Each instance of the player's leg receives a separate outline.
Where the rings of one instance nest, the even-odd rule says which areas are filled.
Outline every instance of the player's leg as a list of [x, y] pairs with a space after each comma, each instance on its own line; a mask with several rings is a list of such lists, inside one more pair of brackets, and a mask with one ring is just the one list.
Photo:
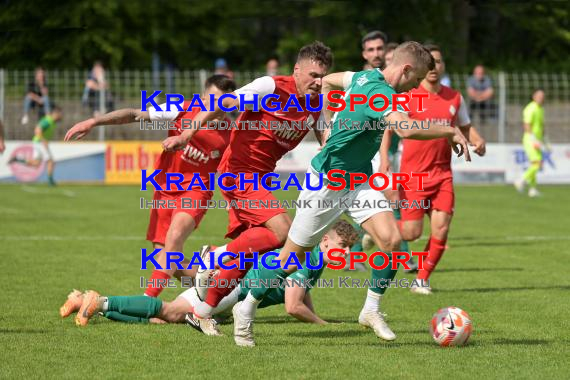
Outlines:
[[[435, 209], [431, 211], [430, 220], [431, 232], [428, 244], [428, 255], [424, 260], [423, 267], [418, 274], [417, 279], [425, 282], [429, 279], [431, 274], [435, 269], [445, 251], [446, 244], [450, 225], [452, 219], [452, 215], [444, 211]], [[429, 287], [411, 288], [415, 293], [424, 294], [429, 294], [431, 292]]]
[[535, 197], [540, 195], [537, 189], [537, 175], [542, 167], [542, 161], [531, 161], [529, 168], [525, 172], [523, 176], [524, 181], [529, 185], [529, 189], [528, 194], [531, 197]]
[[537, 181], [536, 180], [537, 175], [541, 168], [542, 162], [542, 153], [540, 149], [535, 146], [536, 143], [531, 134], [525, 133], [523, 137], [523, 144], [524, 150], [530, 163], [530, 165], [524, 173], [522, 177], [514, 183], [515, 186], [520, 193], [524, 192], [526, 186], [530, 187], [528, 195], [532, 197], [540, 195], [536, 188]]
[[[141, 296], [121, 296], [103, 297], [94, 291], [87, 291], [84, 295], [82, 304], [76, 316], [75, 321], [78, 326], [86, 326], [91, 318], [97, 313], [117, 312], [123, 315], [134, 317], [139, 317], [145, 319], [158, 316], [162, 306], [162, 301], [156, 298]], [[113, 314], [114, 317], [119, 314]]]

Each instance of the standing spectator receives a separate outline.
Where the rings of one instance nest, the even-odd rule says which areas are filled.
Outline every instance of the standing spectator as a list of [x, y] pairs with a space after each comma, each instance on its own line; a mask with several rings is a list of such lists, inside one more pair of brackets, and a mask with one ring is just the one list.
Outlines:
[[368, 70], [374, 68], [380, 68], [384, 67], [385, 45], [387, 42], [387, 38], [386, 34], [380, 31], [373, 31], [368, 33], [363, 37], [361, 42], [362, 46], [362, 56], [367, 62], [364, 66], [363, 70]]
[[105, 112], [111, 112], [114, 108], [114, 104], [109, 84], [105, 77], [105, 69], [100, 61], [96, 61], [87, 79], [82, 99], [82, 103], [89, 106], [94, 116], [99, 115], [101, 108], [101, 96], [100, 92], [104, 91]]
[[225, 59], [223, 58], [217, 58], [215, 62], [215, 70], [214, 75], [224, 75], [233, 80], [234, 76], [234, 74], [229, 68]]
[[279, 62], [276, 58], [272, 58], [267, 61], [266, 66], [266, 75], [269, 76], [274, 76], [279, 75]]
[[473, 71], [473, 75], [468, 80], [467, 87], [468, 96], [470, 100], [470, 111], [473, 115], [478, 114], [481, 123], [484, 123], [487, 116], [494, 117], [492, 99], [494, 92], [491, 79], [485, 74], [485, 68], [481, 65], [476, 65]]
[[34, 75], [34, 81], [28, 84], [27, 91], [24, 100], [23, 110], [24, 114], [20, 122], [24, 125], [29, 122], [29, 112], [30, 108], [34, 108], [36, 105], [41, 107], [39, 113], [39, 117], [40, 119], [46, 114], [50, 113], [50, 108], [47, 83], [45, 77], [45, 72], [42, 67], [36, 67]]

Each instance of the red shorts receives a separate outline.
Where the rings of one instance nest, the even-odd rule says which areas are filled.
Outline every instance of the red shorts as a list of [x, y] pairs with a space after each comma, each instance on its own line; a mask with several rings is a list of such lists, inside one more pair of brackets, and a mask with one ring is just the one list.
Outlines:
[[[252, 227], [259, 226], [275, 216], [287, 212], [286, 210], [280, 207], [278, 208], [265, 207], [260, 201], [271, 205], [271, 201], [277, 201], [271, 191], [265, 189], [259, 183], [258, 190], [253, 190], [254, 184], [248, 183], [243, 184], [245, 190], [239, 190], [239, 178], [235, 178], [236, 189], [228, 191], [221, 191], [223, 197], [227, 202], [237, 201], [237, 206], [229, 208], [229, 218], [228, 231], [225, 237], [233, 239], [237, 237], [240, 233]], [[230, 178], [226, 178], [224, 182], [224, 186], [230, 186], [234, 184], [234, 179]], [[251, 200], [255, 201], [254, 208], [250, 208], [248, 203]], [[241, 200], [246, 200], [242, 206]]]
[[454, 198], [453, 181], [452, 177], [448, 177], [441, 180], [433, 179], [424, 184], [424, 191], [417, 191], [414, 186], [410, 186], [411, 190], [405, 190], [400, 187], [399, 194], [401, 200], [406, 200], [411, 204], [414, 200], [421, 206], [420, 202], [424, 199], [424, 205], [428, 199], [430, 203], [430, 209], [416, 208], [400, 209], [402, 220], [415, 220], [422, 219], [425, 214], [433, 209], [443, 211], [453, 216], [454, 210]]
[[197, 229], [201, 221], [207, 210], [206, 208], [181, 208], [181, 198], [189, 198], [195, 201], [200, 201], [204, 204], [212, 198], [214, 192], [206, 191], [176, 191], [178, 192], [155, 191], [153, 200], [176, 200], [176, 208], [155, 208], [151, 209], [150, 218], [147, 234], [147, 240], [159, 244], [165, 245], [166, 236], [170, 226], [171, 221], [175, 214], [182, 212], [191, 215], [195, 223]]

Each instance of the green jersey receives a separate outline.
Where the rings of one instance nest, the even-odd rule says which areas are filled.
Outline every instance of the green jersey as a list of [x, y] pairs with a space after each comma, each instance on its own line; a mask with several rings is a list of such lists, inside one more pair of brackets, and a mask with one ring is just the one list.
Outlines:
[[[41, 128], [43, 137], [46, 140], [50, 140], [52, 137], [54, 133], [56, 127], [56, 123], [52, 117], [48, 115], [46, 116], [45, 116], [39, 121], [38, 126]], [[33, 138], [34, 143], [35, 142], [39, 142], [42, 140], [35, 136]]]
[[[388, 115], [391, 111], [391, 104], [382, 112], [375, 111], [367, 104], [354, 104], [354, 111], [350, 112], [350, 100], [348, 99], [350, 94], [363, 94], [369, 99], [376, 94], [384, 94], [390, 103], [393, 95], [397, 93], [385, 80], [380, 70], [376, 69], [354, 73], [351, 81], [345, 92], [346, 108], [336, 113], [333, 118], [333, 127], [330, 136], [322, 150], [311, 160], [311, 165], [317, 172], [325, 173], [333, 169], [345, 170], [348, 174], [359, 172], [369, 175], [373, 173], [371, 162], [374, 155], [378, 152], [383, 134], [384, 116]], [[377, 96], [374, 100], [374, 106], [380, 109], [384, 107], [385, 100]]]
[[[320, 269], [310, 269], [305, 265], [303, 265], [303, 269], [298, 270], [291, 274], [287, 279], [298, 280], [300, 284], [309, 284], [310, 286], [314, 286], [316, 282], [321, 276], [325, 266], [324, 262], [320, 258], [320, 247], [318, 243], [313, 249], [310, 254], [309, 260], [312, 267], [316, 267], [321, 261], [323, 265]], [[285, 286], [278, 288], [271, 288], [263, 299], [259, 306], [260, 307], [265, 307], [285, 303]], [[240, 285], [241, 289], [239, 300], [245, 299], [251, 287], [259, 286], [259, 269], [250, 269], [244, 278], [245, 282]], [[262, 257], [259, 261], [259, 267], [261, 267], [261, 263]], [[311, 288], [307, 286], [306, 291], [308, 292]], [[276, 250], [275, 252], [280, 252], [280, 250]]]
[[540, 105], [534, 101], [532, 101], [524, 108], [523, 113], [523, 122], [530, 125], [532, 133], [538, 140], [543, 141], [544, 133], [544, 108]]

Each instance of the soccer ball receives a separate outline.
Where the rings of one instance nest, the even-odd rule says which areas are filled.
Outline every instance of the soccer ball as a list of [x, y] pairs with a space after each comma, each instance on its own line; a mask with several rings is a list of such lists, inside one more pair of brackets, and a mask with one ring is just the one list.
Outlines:
[[455, 307], [449, 307], [438, 310], [431, 320], [430, 328], [430, 332], [434, 340], [441, 346], [460, 346], [466, 344], [472, 332], [472, 322], [470, 317], [466, 312], [459, 308]]

